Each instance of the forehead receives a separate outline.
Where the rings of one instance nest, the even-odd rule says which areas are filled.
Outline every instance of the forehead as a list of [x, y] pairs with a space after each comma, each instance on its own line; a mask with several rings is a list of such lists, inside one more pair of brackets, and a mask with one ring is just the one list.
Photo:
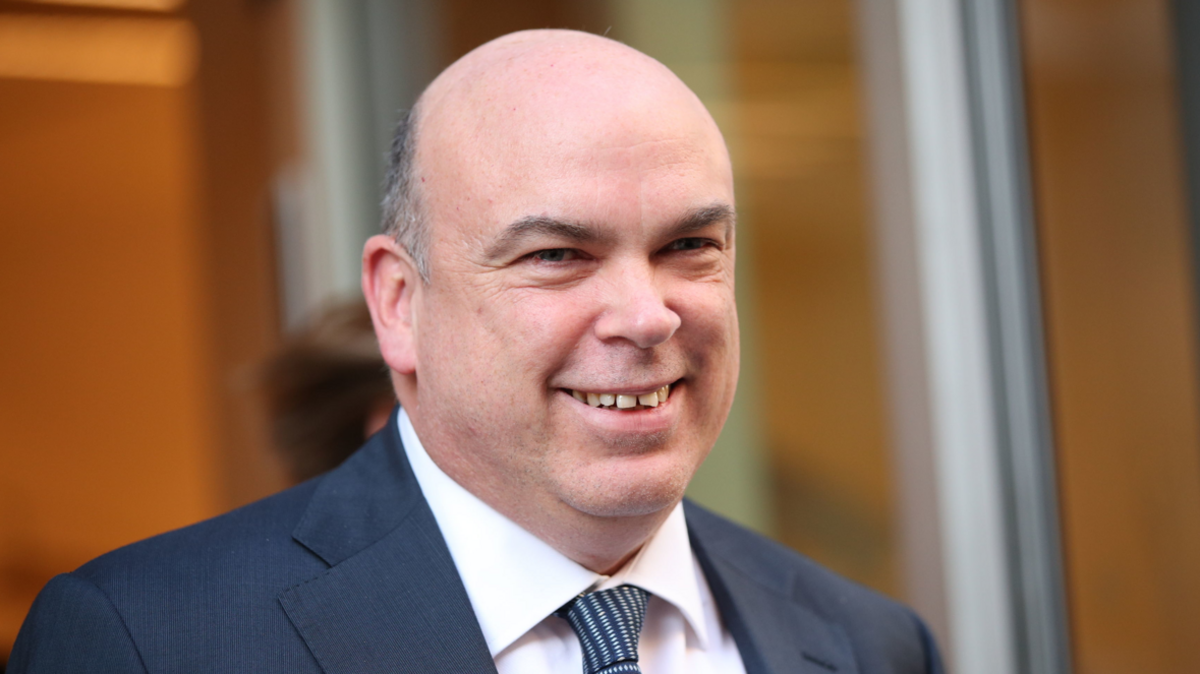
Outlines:
[[577, 80], [569, 87], [530, 87], [524, 95], [493, 91], [489, 84], [474, 93], [487, 102], [437, 125], [421, 144], [418, 155], [427, 207], [440, 233], [492, 230], [524, 217], [543, 215], [614, 223], [668, 221], [691, 209], [716, 202], [733, 203], [731, 170], [724, 144], [713, 122], [697, 99], [684, 87], [626, 86], [610, 77]]

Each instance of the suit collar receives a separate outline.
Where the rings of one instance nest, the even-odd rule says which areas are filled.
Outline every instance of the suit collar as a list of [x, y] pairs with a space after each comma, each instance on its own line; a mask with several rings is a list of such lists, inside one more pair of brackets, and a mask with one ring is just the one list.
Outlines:
[[689, 501], [684, 502], [692, 543], [724, 622], [737, 644], [748, 674], [857, 674], [858, 670], [848, 636], [839, 626], [822, 618], [793, 597], [794, 572], [787, 565], [774, 565], [749, 555], [742, 535], [736, 538], [726, 535], [733, 527]]
[[304, 515], [293, 532], [293, 538], [331, 566], [335, 566], [377, 542], [404, 522], [424, 500], [398, 441], [396, 422], [397, 415], [393, 412], [386, 427], [370, 439], [367, 444], [336, 469], [320, 479]]
[[495, 674], [495, 668], [451, 556], [400, 447], [394, 413], [388, 425], [343, 465], [323, 478], [292, 537], [331, 566], [324, 574], [284, 591], [278, 600], [326, 674], [377, 672], [454, 672]]

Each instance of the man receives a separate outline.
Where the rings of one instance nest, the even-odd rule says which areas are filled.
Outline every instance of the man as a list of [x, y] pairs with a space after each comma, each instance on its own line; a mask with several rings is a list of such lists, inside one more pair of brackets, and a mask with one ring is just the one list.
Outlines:
[[334, 472], [229, 515], [119, 550], [51, 582], [33, 608], [14, 651], [15, 671], [494, 672], [748, 672], [939, 673], [937, 653], [925, 628], [911, 612], [680, 499], [689, 480], [717, 438], [734, 396], [738, 365], [738, 335], [733, 288], [735, 228], [731, 168], [720, 132], [697, 98], [663, 65], [605, 38], [564, 31], [531, 31], [503, 37], [465, 56], [432, 83], [397, 137], [385, 235], [370, 239], [363, 255], [363, 288], [402, 408], [383, 431]]

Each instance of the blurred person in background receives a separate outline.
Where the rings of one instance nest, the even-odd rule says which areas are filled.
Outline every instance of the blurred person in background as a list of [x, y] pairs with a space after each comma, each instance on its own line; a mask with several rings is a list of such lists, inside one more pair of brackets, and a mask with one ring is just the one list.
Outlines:
[[511, 34], [480, 47], [449, 67], [428, 87], [396, 135], [385, 212], [384, 233], [368, 240], [363, 256], [363, 290], [401, 407], [359, 452], [320, 478], [222, 517], [120, 549], [49, 582], [30, 612], [9, 663], [16, 672], [159, 671], [615, 673], [675, 674], [797, 672], [941, 673], [938, 654], [926, 627], [910, 610], [683, 499], [687, 483], [713, 446], [729, 412], [738, 378], [739, 338], [734, 290], [735, 222], [732, 170], [721, 133], [697, 97], [663, 65], [615, 41], [584, 33], [544, 30]]
[[274, 445], [281, 456], [291, 481], [298, 483], [335, 468], [385, 425], [396, 401], [387, 366], [380, 353], [368, 308], [362, 300], [335, 304], [322, 311], [282, 345], [262, 367], [260, 383]]

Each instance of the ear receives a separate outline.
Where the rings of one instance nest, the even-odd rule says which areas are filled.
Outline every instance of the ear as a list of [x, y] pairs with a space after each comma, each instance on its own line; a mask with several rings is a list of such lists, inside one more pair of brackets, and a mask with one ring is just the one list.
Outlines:
[[408, 254], [391, 236], [376, 235], [369, 238], [364, 247], [362, 262], [362, 290], [371, 314], [382, 356], [392, 370], [401, 375], [410, 375], [415, 372], [417, 327], [414, 305], [419, 302], [423, 283], [417, 272], [416, 265]]

